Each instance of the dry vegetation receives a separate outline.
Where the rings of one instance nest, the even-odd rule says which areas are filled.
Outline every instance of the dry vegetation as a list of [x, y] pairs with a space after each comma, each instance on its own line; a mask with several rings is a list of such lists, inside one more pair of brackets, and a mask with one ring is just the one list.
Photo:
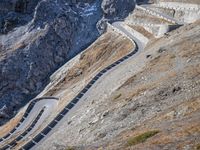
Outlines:
[[[73, 67], [68, 70], [66, 74], [62, 74], [63, 79], [55, 84], [54, 86], [46, 91], [45, 95], [50, 96], [56, 96], [54, 95], [61, 93], [65, 93], [62, 96], [58, 107], [54, 114], [47, 119], [40, 128], [39, 130], [41, 130], [56, 114], [58, 112], [78, 93], [78, 90], [74, 92], [70, 89], [75, 86], [81, 84], [83, 82], [86, 84], [96, 73], [110, 64], [115, 61], [127, 54], [134, 48], [132, 43], [127, 39], [120, 34], [113, 31], [108, 31], [104, 34], [100, 37], [100, 38], [81, 54], [79, 59], [73, 66]], [[2, 136], [9, 131], [17, 124], [20, 119], [16, 118], [17, 119], [12, 120], [5, 125], [6, 126], [1, 127], [1, 130], [0, 135], [3, 135]], [[84, 86], [85, 85], [79, 85], [79, 89]], [[22, 144], [26, 141], [23, 141], [19, 144]], [[70, 94], [68, 91], [69, 89], [71, 92]]]
[[171, 22], [169, 22], [166, 20], [156, 17], [153, 15], [148, 14], [141, 10], [137, 9], [135, 9], [133, 14], [131, 16], [130, 15], [128, 19], [139, 20], [143, 23], [147, 22], [145, 23], [158, 24], [171, 24]]
[[127, 54], [132, 50], [133, 46], [131, 42], [127, 39], [117, 33], [110, 31], [103, 35], [90, 47], [84, 52], [82, 53], [81, 54], [79, 62], [74, 65], [68, 72], [64, 79], [56, 85], [53, 89], [48, 92], [47, 91], [47, 95], [53, 95], [61, 89], [62, 89], [68, 85], [71, 85], [76, 82], [82, 80], [80, 79], [91, 77], [92, 74], [94, 74], [99, 71], [99, 70], [104, 68], [108, 65], [122, 57]]
[[129, 26], [140, 33], [141, 33], [146, 37], [149, 39], [151, 39], [155, 37], [151, 34], [153, 33], [151, 33], [146, 30], [141, 26], [133, 25], [129, 25]]
[[[126, 130], [105, 146], [109, 149], [142, 149], [175, 149], [181, 150], [187, 147], [194, 149], [199, 149], [200, 133], [200, 121], [199, 117], [200, 113], [200, 97], [199, 93], [200, 89], [200, 68], [199, 61], [200, 55], [199, 32], [196, 32], [197, 28], [195, 28], [196, 24], [185, 27], [171, 33], [167, 36], [159, 40], [155, 41], [155, 45], [148, 47], [153, 50], [158, 45], [162, 45], [164, 46], [157, 49], [156, 53], [149, 53], [149, 63], [144, 67], [142, 71], [136, 74], [125, 82], [116, 92], [114, 92], [110, 98], [114, 103], [123, 103], [125, 105], [132, 101], [133, 102], [139, 99], [143, 101], [146, 99], [146, 103], [154, 103], [159, 102], [162, 109], [160, 110], [150, 118], [138, 125], [133, 126], [131, 130]], [[153, 131], [159, 129], [160, 133], [154, 137], [146, 140], [148, 131]], [[165, 42], [172, 41], [175, 37], [177, 40], [166, 46]], [[187, 30], [187, 33], [181, 36], [176, 34]], [[144, 101], [142, 105], [146, 105]], [[164, 107], [165, 103], [168, 107]], [[136, 108], [133, 113], [137, 110]], [[190, 34], [195, 33], [197, 34]]]
[[137, 136], [131, 137], [129, 138], [127, 142], [127, 146], [131, 146], [141, 143], [145, 142], [145, 141], [158, 133], [160, 132], [156, 130], [154, 131], [148, 131], [141, 134]]
[[4, 126], [0, 127], [0, 137], [2, 137], [8, 133], [9, 133], [9, 130], [10, 132], [13, 128], [13, 127], [17, 125], [17, 124], [20, 120], [23, 114], [21, 111], [17, 116], [16, 114], [16, 117], [12, 119], [6, 124]]
[[[116, 119], [116, 124], [121, 121], [125, 122], [128, 115], [139, 112], [141, 119], [132, 126], [119, 134], [115, 138], [100, 144], [96, 147], [88, 149], [95, 149], [99, 146], [101, 149], [115, 149], [124, 150], [135, 149], [139, 150], [150, 149], [168, 149], [181, 150], [187, 147], [200, 150], [200, 118], [199, 120], [200, 112], [200, 66], [199, 61], [200, 56], [199, 21], [197, 23], [183, 27], [170, 33], [164, 37], [159, 39], [153, 39], [148, 46], [140, 55], [144, 56], [146, 63], [145, 67], [131, 77], [107, 98], [105, 104], [107, 113], [103, 112], [103, 119], [98, 122], [86, 123], [91, 125], [84, 129], [97, 130], [104, 123], [106, 116], [118, 113], [128, 105], [137, 101], [136, 107], [128, 108], [126, 112]], [[61, 94], [62, 92], [60, 106], [57, 111], [59, 111], [91, 78], [95, 74], [106, 66], [117, 60], [127, 54], [133, 47], [132, 43], [119, 34], [112, 31], [108, 31], [103, 35], [91, 46], [87, 50], [80, 54], [80, 58], [67, 72], [62, 80], [58, 82], [44, 94], [53, 96]], [[96, 139], [105, 137], [107, 133], [98, 133]], [[80, 88], [73, 93], [68, 94], [76, 85]], [[144, 32], [146, 36], [151, 37], [149, 33], [137, 27], [138, 31]], [[99, 113], [104, 110], [102, 105], [98, 105]], [[107, 124], [108, 127], [114, 124]], [[130, 120], [135, 121], [137, 118]], [[82, 130], [79, 130], [80, 135]], [[87, 132], [92, 134], [92, 131]], [[92, 125], [97, 124], [97, 126]]]

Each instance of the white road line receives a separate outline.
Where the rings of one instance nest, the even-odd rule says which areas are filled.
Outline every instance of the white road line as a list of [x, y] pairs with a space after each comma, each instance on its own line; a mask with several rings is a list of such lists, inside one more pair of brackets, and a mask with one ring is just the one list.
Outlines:
[[86, 87], [83, 89], [87, 90], [90, 88]]
[[64, 117], [66, 115], [64, 115], [60, 113], [59, 115], [60, 115]]
[[81, 99], [77, 97], [76, 97], [77, 100]]
[[6, 145], [9, 146], [11, 149], [12, 147], [12, 146], [8, 144]]
[[9, 135], [11, 135], [10, 131], [7, 135], [11, 136]]
[[47, 136], [41, 132], [40, 134], [44, 137]]
[[70, 109], [65, 107], [64, 109], [69, 111]]
[[30, 140], [36, 145], [38, 143], [33, 140]]
[[49, 126], [48, 126], [47, 127], [51, 129], [53, 128]]
[[73, 105], [77, 105], [75, 103], [71, 102], [69, 102]]

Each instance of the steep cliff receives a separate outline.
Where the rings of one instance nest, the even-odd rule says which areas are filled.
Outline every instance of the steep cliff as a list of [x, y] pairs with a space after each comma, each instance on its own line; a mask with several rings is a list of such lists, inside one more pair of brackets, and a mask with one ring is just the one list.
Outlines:
[[[48, 82], [51, 74], [62, 65], [88, 46], [91, 43], [102, 33], [105, 28], [105, 21], [101, 22], [102, 18], [109, 18], [106, 20], [111, 20], [116, 17], [123, 18], [134, 8], [130, 7], [130, 3], [134, 6], [134, 2], [118, 0], [109, 2], [109, 4], [98, 0], [86, 0], [82, 1], [78, 0], [75, 1], [71, 0], [38, 0], [34, 1], [26, 0], [11, 0], [9, 1], [1, 1], [0, 4], [0, 109], [1, 107], [0, 117], [1, 123], [10, 118], [17, 110], [40, 92]], [[108, 15], [108, 10], [114, 10], [114, 13]], [[122, 11], [127, 8], [128, 8], [126, 12]], [[102, 9], [102, 7], [107, 9]]]

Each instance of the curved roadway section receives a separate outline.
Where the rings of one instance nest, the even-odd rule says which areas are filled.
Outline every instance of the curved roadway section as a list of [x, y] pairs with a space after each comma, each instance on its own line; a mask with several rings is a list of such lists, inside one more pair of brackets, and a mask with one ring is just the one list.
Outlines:
[[[18, 124], [7, 134], [4, 137], [0, 138], [0, 145], [6, 145], [0, 148], [2, 150], [6, 149], [10, 149], [14, 146], [15, 146], [17, 142], [34, 132], [38, 127], [51, 112], [55, 107], [58, 103], [58, 98], [52, 97], [41, 97], [43, 98], [34, 99], [29, 105]], [[7, 140], [11, 141], [10, 140], [12, 137], [18, 135], [16, 134], [21, 133], [19, 136], [10, 142], [7, 142]], [[31, 126], [28, 126], [29, 125]]]
[[109, 71], [114, 67], [120, 64], [132, 56], [140, 50], [142, 50], [145, 46], [145, 44], [132, 34], [130, 33], [124, 28], [123, 27], [120, 22], [117, 22], [113, 24], [114, 28], [121, 31], [122, 32], [128, 37], [133, 40], [130, 40], [135, 44], [135, 48], [128, 54], [120, 59], [116, 61], [102, 70], [94, 77], [92, 79], [83, 89], [83, 90], [79, 92], [75, 98], [58, 114], [44, 129], [31, 140], [23, 146], [22, 146], [20, 150], [27, 150], [32, 148], [39, 143], [42, 139], [46, 137], [47, 135], [56, 125], [68, 112], [68, 111], [74, 107], [83, 96], [92, 86], [102, 75]]
[[[20, 150], [28, 150], [32, 148], [39, 143], [42, 139], [46, 137], [47, 135], [57, 124], [68, 112], [71, 109], [76, 105], [83, 96], [92, 86], [100, 77], [109, 71], [114, 67], [120, 64], [132, 56], [139, 51], [143, 50], [145, 46], [146, 42], [145, 42], [136, 36], [140, 34], [136, 31], [135, 30], [130, 32], [125, 28], [123, 26], [121, 22], [114, 22], [112, 26], [114, 30], [116, 30], [124, 35], [131, 40], [135, 47], [130, 53], [118, 60], [113, 63], [102, 70], [95, 76], [92, 79], [83, 89], [83, 90], [79, 92], [75, 98], [57, 115], [44, 129], [31, 140], [21, 147]], [[43, 122], [40, 118], [45, 117], [44, 113], [49, 106], [50, 108], [51, 103], [49, 102], [45, 102], [46, 105], [43, 104], [35, 101], [33, 101], [29, 106], [26, 111], [21, 121], [19, 122], [24, 122], [22, 123], [27, 125], [28, 121], [34, 120], [33, 121], [29, 127], [23, 132], [8, 144], [4, 146], [2, 150], [14, 148], [20, 140], [26, 137], [35, 131], [35, 130], [32, 129], [35, 128]], [[11, 135], [12, 135], [13, 130], [22, 129], [22, 127], [17, 127], [20, 125], [18, 125], [7, 135], [6, 139], [7, 138]], [[35, 120], [33, 117], [29, 117], [29, 118], [26, 116], [33, 116], [31, 115], [36, 115]], [[34, 113], [39, 112], [39, 115]], [[54, 105], [53, 102], [52, 105]]]
[[[28, 150], [32, 148], [39, 143], [42, 139], [46, 137], [47, 135], [56, 125], [68, 112], [68, 111], [74, 107], [83, 96], [101, 76], [109, 71], [114, 67], [120, 64], [132, 56], [139, 51], [143, 50], [148, 41], [148, 39], [138, 32], [132, 29], [124, 24], [120, 22], [116, 22], [111, 25], [111, 28], [121, 33], [125, 36], [132, 41], [133, 44], [135, 44], [135, 49], [133, 49], [130, 53], [118, 60], [113, 63], [102, 70], [94, 77], [92, 79], [78, 94], [47, 126], [38, 134], [31, 140], [19, 149], [22, 150]], [[46, 117], [51, 113], [52, 109], [56, 106], [58, 102], [58, 98], [52, 97], [41, 97], [43, 98], [36, 99], [31, 102], [25, 112], [22, 118], [16, 126], [16, 127], [11, 130], [8, 134], [1, 138], [0, 139], [0, 144], [5, 146], [1, 148], [1, 150], [12, 149], [23, 139], [27, 138], [30, 134], [34, 133], [43, 122]], [[167, 20], [173, 23], [182, 24], [184, 23], [182, 22], [181, 22], [167, 15], [160, 13], [149, 8], [144, 6], [136, 6], [136, 7], [145, 11], [153, 15], [155, 15]], [[12, 138], [13, 135], [17, 136], [12, 140], [10, 141], [10, 137]], [[22, 133], [18, 136], [17, 133]], [[5, 143], [8, 139], [9, 140], [9, 142]]]

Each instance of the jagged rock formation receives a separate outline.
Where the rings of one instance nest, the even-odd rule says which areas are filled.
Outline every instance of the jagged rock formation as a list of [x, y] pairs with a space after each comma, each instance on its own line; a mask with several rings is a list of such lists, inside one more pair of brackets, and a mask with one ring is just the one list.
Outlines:
[[[27, 0], [16, 0], [4, 1], [6, 0], [0, 2], [0, 108], [2, 108], [0, 113], [1, 123], [10, 118], [20, 107], [28, 102], [32, 98], [38, 94], [45, 86], [48, 83], [49, 77], [54, 71], [67, 61], [89, 45], [91, 43], [100, 35], [96, 27], [96, 24], [101, 29], [101, 21], [102, 16], [111, 20], [116, 17], [121, 18], [125, 17], [131, 9], [134, 2], [129, 0], [124, 1], [120, 0], [116, 1], [110, 1], [107, 6], [106, 0], [101, 1], [97, 0], [56, 0], [37, 0], [33, 1]], [[114, 12], [111, 14], [106, 12]], [[124, 12], [125, 8], [128, 10]]]
[[123, 7], [122, 6], [124, 5], [124, 1], [120, 0], [103, 0], [102, 5], [102, 10], [103, 8], [105, 18], [109, 18], [114, 19], [124, 18], [127, 14], [128, 13], [133, 10], [135, 3], [133, 3], [133, 0], [127, 0], [126, 3], [128, 4]]

